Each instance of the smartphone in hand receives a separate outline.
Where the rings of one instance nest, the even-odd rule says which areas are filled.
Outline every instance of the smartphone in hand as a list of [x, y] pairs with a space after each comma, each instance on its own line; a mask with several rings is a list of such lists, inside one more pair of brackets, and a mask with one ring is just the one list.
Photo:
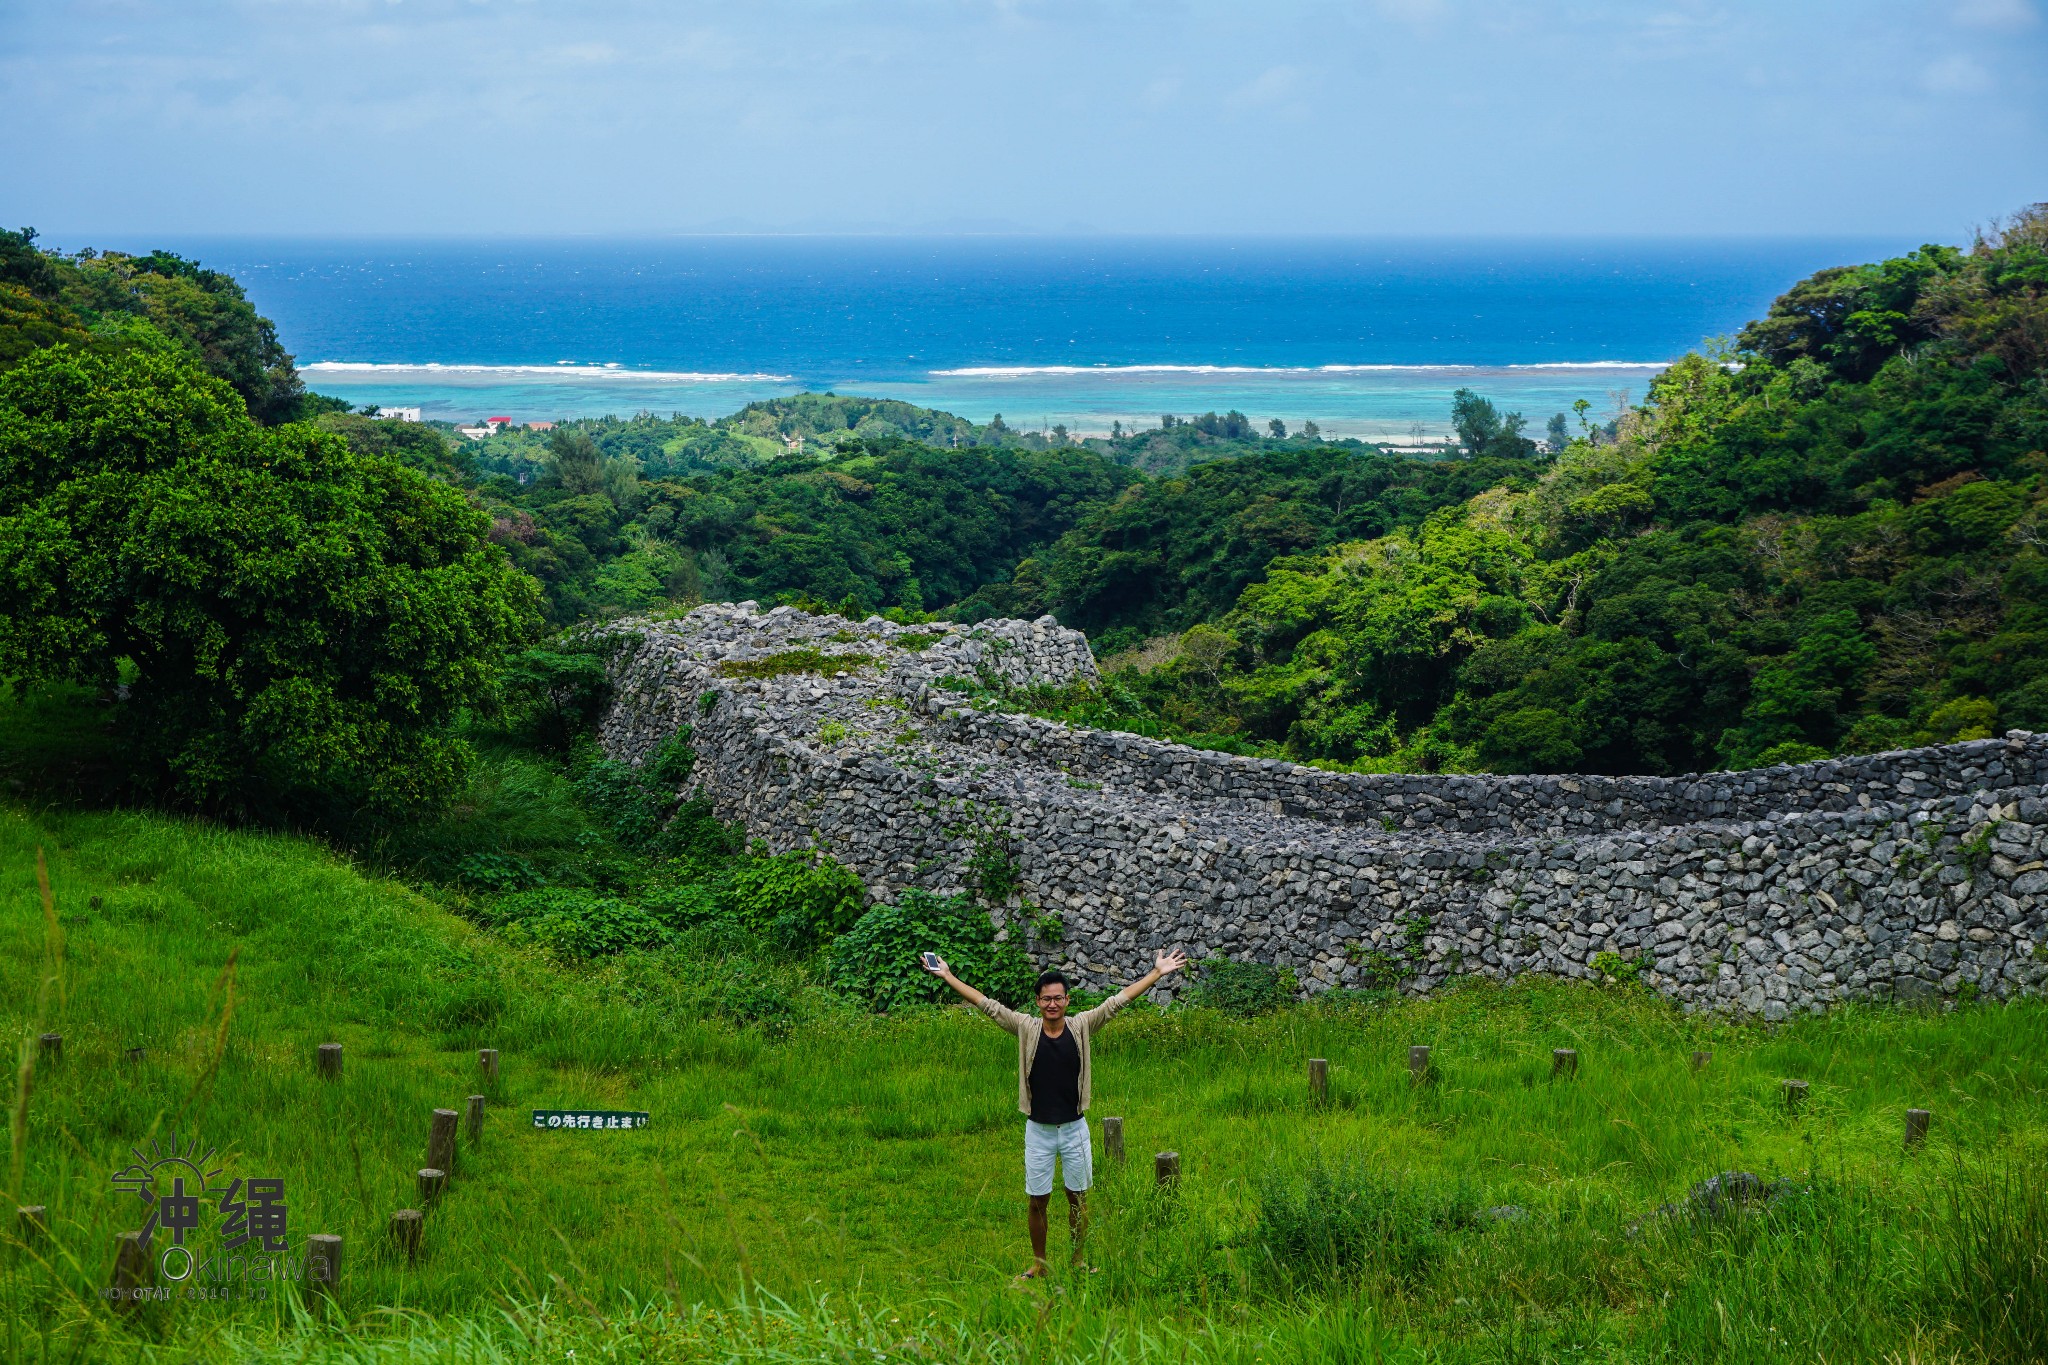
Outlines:
[[930, 971], [937, 971], [940, 966], [940, 960], [936, 952], [926, 951], [921, 954], [921, 960], [925, 968]]

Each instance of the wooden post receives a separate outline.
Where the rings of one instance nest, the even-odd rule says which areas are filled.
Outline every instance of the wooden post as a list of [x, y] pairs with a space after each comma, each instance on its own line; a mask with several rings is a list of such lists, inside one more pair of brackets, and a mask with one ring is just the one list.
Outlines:
[[445, 1170], [430, 1167], [417, 1170], [417, 1187], [422, 1209], [431, 1209], [445, 1190], [448, 1178]]
[[343, 1251], [343, 1238], [332, 1234], [311, 1234], [307, 1240], [307, 1276], [311, 1292], [332, 1296], [337, 1293], [341, 1275]]
[[427, 1166], [444, 1172], [452, 1170], [454, 1163], [458, 1115], [454, 1109], [435, 1108], [432, 1112], [427, 1150]]
[[1327, 1103], [1328, 1091], [1328, 1060], [1321, 1058], [1311, 1058], [1308, 1062], [1308, 1081], [1312, 1104], [1321, 1105]]
[[390, 1228], [393, 1238], [405, 1252], [409, 1262], [416, 1260], [420, 1248], [423, 1219], [422, 1212], [414, 1209], [402, 1209], [393, 1214], [390, 1221]]
[[1796, 1115], [1800, 1110], [1808, 1090], [1808, 1081], [1795, 1079], [1786, 1079], [1782, 1086], [1786, 1108], [1789, 1113]]
[[478, 1060], [481, 1074], [487, 1088], [496, 1086], [499, 1080], [500, 1064], [500, 1054], [498, 1048], [479, 1049]]
[[1426, 1079], [1429, 1071], [1431, 1048], [1425, 1045], [1416, 1045], [1409, 1048], [1408, 1063], [1412, 1084], [1422, 1084]]
[[1103, 1119], [1103, 1128], [1105, 1151], [1110, 1159], [1120, 1164], [1125, 1160], [1123, 1121], [1121, 1117], [1112, 1116]]
[[39, 1036], [39, 1043], [42, 1061], [47, 1065], [61, 1064], [63, 1058], [63, 1039], [60, 1033], [44, 1033]]
[[1714, 1054], [1710, 1051], [1694, 1051], [1691, 1055], [1691, 1067], [1694, 1072], [1698, 1072], [1710, 1065]]
[[467, 1108], [467, 1126], [468, 1136], [472, 1146], [479, 1145], [482, 1137], [485, 1108], [485, 1096], [477, 1094], [468, 1097]]
[[1931, 1111], [1923, 1109], [1910, 1109], [1906, 1110], [1904, 1134], [1904, 1148], [1909, 1151], [1923, 1144], [1926, 1138], [1931, 1117]]
[[117, 1309], [130, 1312], [139, 1301], [136, 1294], [149, 1285], [150, 1277], [148, 1246], [141, 1231], [132, 1231], [118, 1234], [117, 1253], [111, 1280]]
[[321, 1077], [330, 1080], [339, 1078], [342, 1070], [342, 1045], [338, 1043], [322, 1043], [318, 1048], [317, 1072]]
[[34, 1245], [48, 1236], [48, 1218], [47, 1207], [42, 1205], [17, 1207], [17, 1236], [24, 1245]]
[[1155, 1179], [1158, 1186], [1163, 1189], [1171, 1189], [1177, 1187], [1180, 1177], [1180, 1154], [1176, 1151], [1162, 1151], [1155, 1155]]
[[1553, 1050], [1553, 1079], [1561, 1077], [1575, 1077], [1578, 1061], [1578, 1052], [1574, 1049], [1557, 1048]]
[[140, 1065], [146, 1060], [146, 1049], [137, 1045], [126, 1050], [125, 1059], [129, 1064]]

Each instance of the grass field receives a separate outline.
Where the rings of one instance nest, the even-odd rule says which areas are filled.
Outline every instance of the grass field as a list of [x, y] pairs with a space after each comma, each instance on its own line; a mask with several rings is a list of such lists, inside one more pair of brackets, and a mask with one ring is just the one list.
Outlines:
[[[373, 879], [317, 842], [138, 813], [31, 813], [0, 814], [0, 999], [13, 1038], [60, 1030], [65, 1054], [16, 1109], [20, 1202], [50, 1207], [50, 1239], [10, 1251], [0, 1298], [7, 1358], [569, 1359], [902, 1360], [2022, 1360], [2047, 1348], [2048, 1011], [2038, 1002], [1933, 1013], [1851, 1009], [1766, 1030], [1685, 1017], [1641, 993], [1534, 982], [1395, 1004], [1294, 1008], [1249, 1021], [1197, 1009], [1132, 1010], [1101, 1036], [1094, 1114], [1124, 1116], [1133, 1162], [1102, 1170], [1090, 1252], [1102, 1272], [1020, 1290], [1009, 1278], [1025, 1263], [1011, 1040], [977, 1016], [953, 1009], [876, 1019], [848, 1006], [812, 1015], [784, 1040], [692, 1015], [688, 963], [639, 954], [575, 972], [510, 947], [399, 883]], [[217, 1148], [230, 1175], [284, 1178], [295, 1246], [308, 1232], [340, 1233], [349, 1249], [339, 1304], [151, 1303], [123, 1320], [101, 1302], [118, 1232], [141, 1224], [141, 1204], [109, 1183], [131, 1148], [176, 1132]], [[451, 1192], [429, 1215], [421, 1261], [410, 1266], [385, 1236], [389, 1213], [412, 1204], [431, 1111], [478, 1090], [476, 1047], [505, 1056], [481, 1147], [463, 1146]], [[1723, 1168], [1790, 1180], [1770, 1210], [1715, 1220], [1654, 1212]], [[653, 1123], [632, 1133], [533, 1133], [530, 1109], [644, 1108]], [[1153, 1189], [1148, 1157], [1166, 1147], [1184, 1155], [1178, 1194]], [[1930, 1142], [1908, 1155], [1900, 1131], [1907, 1106], [1935, 1111]], [[1312, 1055], [1331, 1061], [1330, 1104], [1312, 1108], [1303, 1072]], [[312, 1061], [322, 1040], [346, 1045], [343, 1079], [321, 1082]], [[45, 851], [58, 924], [46, 923], [34, 867]], [[1409, 1083], [1411, 1043], [1433, 1046], [1430, 1082]], [[1577, 1079], [1552, 1081], [1550, 1051], [1579, 1049]], [[1803, 1114], [1786, 1114], [1782, 1078], [1811, 1082]]]

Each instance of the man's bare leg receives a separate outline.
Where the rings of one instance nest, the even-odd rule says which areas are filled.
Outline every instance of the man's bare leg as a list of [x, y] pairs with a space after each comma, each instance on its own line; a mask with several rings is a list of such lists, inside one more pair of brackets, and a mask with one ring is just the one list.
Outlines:
[[1034, 1266], [1021, 1278], [1035, 1278], [1045, 1275], [1047, 1271], [1047, 1260], [1048, 1210], [1050, 1195], [1029, 1195], [1028, 1227], [1034, 1255]]
[[1069, 1207], [1070, 1237], [1072, 1248], [1071, 1263], [1077, 1267], [1085, 1267], [1084, 1251], [1088, 1228], [1088, 1220], [1085, 1191], [1066, 1190]]

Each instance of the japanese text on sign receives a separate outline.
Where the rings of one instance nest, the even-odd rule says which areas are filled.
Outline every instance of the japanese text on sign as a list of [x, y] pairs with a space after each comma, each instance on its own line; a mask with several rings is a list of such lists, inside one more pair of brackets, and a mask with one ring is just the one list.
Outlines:
[[649, 1115], [646, 1111], [594, 1111], [534, 1110], [533, 1115], [533, 1128], [545, 1130], [577, 1129], [582, 1130], [614, 1130], [643, 1128], [648, 1125]]

